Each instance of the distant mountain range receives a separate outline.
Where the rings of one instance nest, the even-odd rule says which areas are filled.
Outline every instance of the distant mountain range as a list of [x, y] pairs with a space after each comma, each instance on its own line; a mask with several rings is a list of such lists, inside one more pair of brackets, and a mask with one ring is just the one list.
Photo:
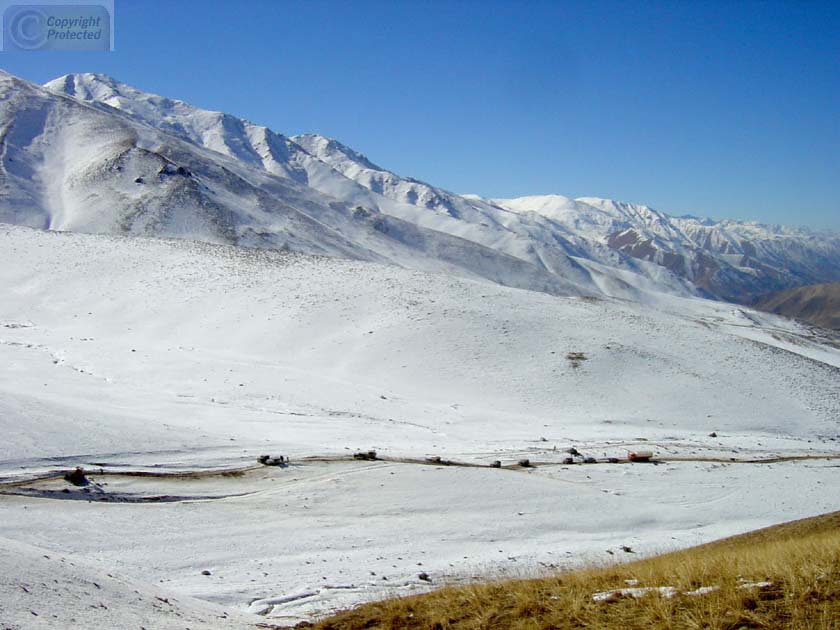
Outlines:
[[571, 199], [556, 195], [494, 200], [453, 193], [379, 167], [363, 155], [327, 137], [311, 134], [289, 137], [225, 113], [202, 110], [184, 102], [143, 92], [100, 74], [64, 75], [42, 87], [0, 72], [0, 221], [47, 229], [100, 233], [165, 236], [367, 260], [488, 280], [508, 286], [566, 295], [605, 295], [642, 300], [652, 292], [750, 302], [755, 296], [792, 287], [840, 280], [840, 235], [787, 227], [671, 216], [646, 206], [595, 198]]

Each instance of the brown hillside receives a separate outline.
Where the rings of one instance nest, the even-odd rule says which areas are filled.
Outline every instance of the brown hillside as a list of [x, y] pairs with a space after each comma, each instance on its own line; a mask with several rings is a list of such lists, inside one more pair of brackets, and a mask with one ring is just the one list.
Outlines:
[[769, 294], [759, 297], [754, 305], [758, 309], [801, 320], [825, 328], [840, 330], [840, 283], [831, 283], [806, 286]]
[[[466, 586], [449, 586], [428, 594], [368, 604], [317, 623], [316, 630], [360, 630], [364, 629], [401, 630], [611, 630], [737, 630], [761, 628], [768, 630], [840, 630], [840, 511], [825, 516], [797, 521], [689, 549], [631, 563], [581, 570], [538, 579], [491, 582]], [[632, 587], [672, 587], [670, 597], [655, 591], [636, 598], [630, 593], [618, 593], [605, 598], [594, 595]]]

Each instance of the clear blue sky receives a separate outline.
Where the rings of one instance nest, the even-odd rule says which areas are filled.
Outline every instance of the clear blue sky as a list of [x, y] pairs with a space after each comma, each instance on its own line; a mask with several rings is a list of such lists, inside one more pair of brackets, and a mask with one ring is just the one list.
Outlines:
[[675, 214], [690, 213], [840, 229], [840, 2], [652, 1], [465, 2], [267, 1], [168, 1], [116, 0], [115, 53], [1, 53], [0, 67], [38, 83], [69, 72], [99, 71], [144, 89], [241, 116], [287, 134], [317, 132], [337, 138], [387, 168], [455, 191], [502, 197], [554, 193], [570, 196], [600, 196], [645, 203]]

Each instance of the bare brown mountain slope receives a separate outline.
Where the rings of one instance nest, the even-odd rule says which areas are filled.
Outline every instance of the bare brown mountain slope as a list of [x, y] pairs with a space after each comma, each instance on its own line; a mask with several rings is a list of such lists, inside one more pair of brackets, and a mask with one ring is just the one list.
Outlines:
[[840, 330], [840, 283], [830, 283], [826, 284], [810, 285], [764, 295], [759, 297], [754, 305], [758, 309], [805, 321], [826, 328]]

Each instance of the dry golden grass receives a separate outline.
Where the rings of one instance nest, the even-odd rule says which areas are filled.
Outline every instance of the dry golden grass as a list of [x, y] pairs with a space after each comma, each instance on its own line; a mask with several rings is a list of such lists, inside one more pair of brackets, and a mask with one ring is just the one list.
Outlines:
[[[555, 577], [447, 587], [428, 594], [368, 604], [317, 623], [318, 630], [346, 630], [367, 628], [421, 630], [510, 629], [514, 630], [617, 629], [647, 629], [738, 630], [744, 628], [815, 630], [840, 630], [840, 511], [823, 516], [789, 523], [685, 550], [631, 563], [566, 573]], [[596, 602], [591, 598], [595, 592], [626, 588], [625, 580], [638, 580], [640, 586], [672, 586], [682, 593], [706, 586], [719, 586], [721, 590], [698, 596], [677, 595], [669, 599], [653, 593], [638, 599], [622, 596], [611, 602]], [[740, 588], [744, 582], [773, 582], [768, 588]]]

